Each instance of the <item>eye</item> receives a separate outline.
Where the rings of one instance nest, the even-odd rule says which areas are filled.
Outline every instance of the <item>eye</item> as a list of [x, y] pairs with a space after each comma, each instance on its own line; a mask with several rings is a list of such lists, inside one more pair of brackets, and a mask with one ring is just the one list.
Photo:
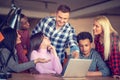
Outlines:
[[84, 45], [87, 47], [89, 45]]
[[97, 28], [101, 27], [97, 25], [96, 25]]

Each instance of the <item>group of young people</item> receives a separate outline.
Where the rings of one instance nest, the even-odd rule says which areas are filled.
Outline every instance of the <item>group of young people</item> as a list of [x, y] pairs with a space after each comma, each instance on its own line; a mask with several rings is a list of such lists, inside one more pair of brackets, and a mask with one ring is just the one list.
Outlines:
[[[49, 73], [60, 74], [62, 71], [64, 61], [65, 57], [65, 48], [70, 47], [70, 54], [72, 54], [73, 58], [90, 59], [92, 59], [92, 62], [87, 74], [87, 76], [112, 76], [116, 78], [120, 78], [120, 61], [119, 40], [119, 36], [117, 32], [112, 26], [109, 20], [106, 16], [99, 16], [94, 19], [93, 26], [93, 31], [94, 39], [91, 34], [92, 33], [86, 32], [80, 32], [76, 37], [75, 29], [68, 22], [70, 15], [70, 9], [68, 6], [64, 5], [60, 5], [57, 10], [56, 12], [56, 16], [54, 17], [46, 17], [42, 19], [41, 19], [32, 32], [31, 38], [28, 29], [30, 25], [26, 16], [22, 15], [21, 18], [21, 22], [20, 29], [16, 31], [16, 30], [9, 28], [7, 28], [1, 31], [4, 37], [3, 41], [0, 42], [0, 51], [4, 57], [5, 61], [7, 61], [8, 61], [8, 63], [7, 67], [3, 69], [6, 69], [6, 71], [15, 72], [19, 72], [27, 70], [33, 68], [39, 73]], [[93, 40], [95, 45], [95, 49], [92, 48]], [[9, 62], [8, 59], [8, 58], [11, 53], [12, 55], [9, 59]], [[4, 45], [6, 46], [1, 46]]]

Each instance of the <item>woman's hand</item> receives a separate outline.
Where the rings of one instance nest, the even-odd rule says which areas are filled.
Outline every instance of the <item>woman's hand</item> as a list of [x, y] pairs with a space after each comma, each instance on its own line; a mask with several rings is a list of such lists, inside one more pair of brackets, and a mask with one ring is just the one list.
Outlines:
[[35, 65], [37, 63], [46, 63], [50, 61], [50, 59], [38, 58], [39, 59], [35, 59], [34, 61]]
[[52, 53], [57, 57], [57, 55], [55, 47], [52, 45], [51, 44], [48, 48], [48, 50]]
[[118, 75], [113, 75], [113, 78], [116, 79], [120, 79], [120, 76]]

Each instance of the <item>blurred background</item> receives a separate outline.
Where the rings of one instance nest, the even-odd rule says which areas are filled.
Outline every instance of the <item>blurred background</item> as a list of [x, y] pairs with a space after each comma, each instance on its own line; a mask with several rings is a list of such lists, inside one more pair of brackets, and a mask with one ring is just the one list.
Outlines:
[[[120, 0], [14, 0], [14, 4], [18, 7], [22, 9], [22, 13], [24, 13], [29, 19], [31, 25], [31, 29], [29, 30], [32, 30], [40, 19], [47, 16], [54, 16], [57, 8], [60, 4], [64, 4], [68, 5], [71, 9], [71, 14], [70, 19], [69, 21], [76, 30], [76, 33], [83, 31], [87, 31], [92, 32], [93, 19], [94, 17], [99, 15], [103, 15], [107, 16], [110, 20], [115, 29], [119, 32], [120, 30]], [[11, 5], [13, 0], [0, 0], [0, 23], [2, 22], [10, 10], [11, 9]]]

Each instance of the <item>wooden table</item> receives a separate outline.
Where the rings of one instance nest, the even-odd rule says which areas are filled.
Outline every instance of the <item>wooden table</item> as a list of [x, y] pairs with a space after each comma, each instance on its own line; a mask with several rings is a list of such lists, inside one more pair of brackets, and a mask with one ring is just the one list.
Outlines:
[[34, 74], [20, 73], [13, 73], [12, 76], [13, 77], [6, 80], [115, 80], [111, 77], [88, 77], [80, 79], [81, 78], [63, 78], [59, 76], [60, 77], [57, 77], [53, 75], [41, 74], [43, 75], [39, 74]]

